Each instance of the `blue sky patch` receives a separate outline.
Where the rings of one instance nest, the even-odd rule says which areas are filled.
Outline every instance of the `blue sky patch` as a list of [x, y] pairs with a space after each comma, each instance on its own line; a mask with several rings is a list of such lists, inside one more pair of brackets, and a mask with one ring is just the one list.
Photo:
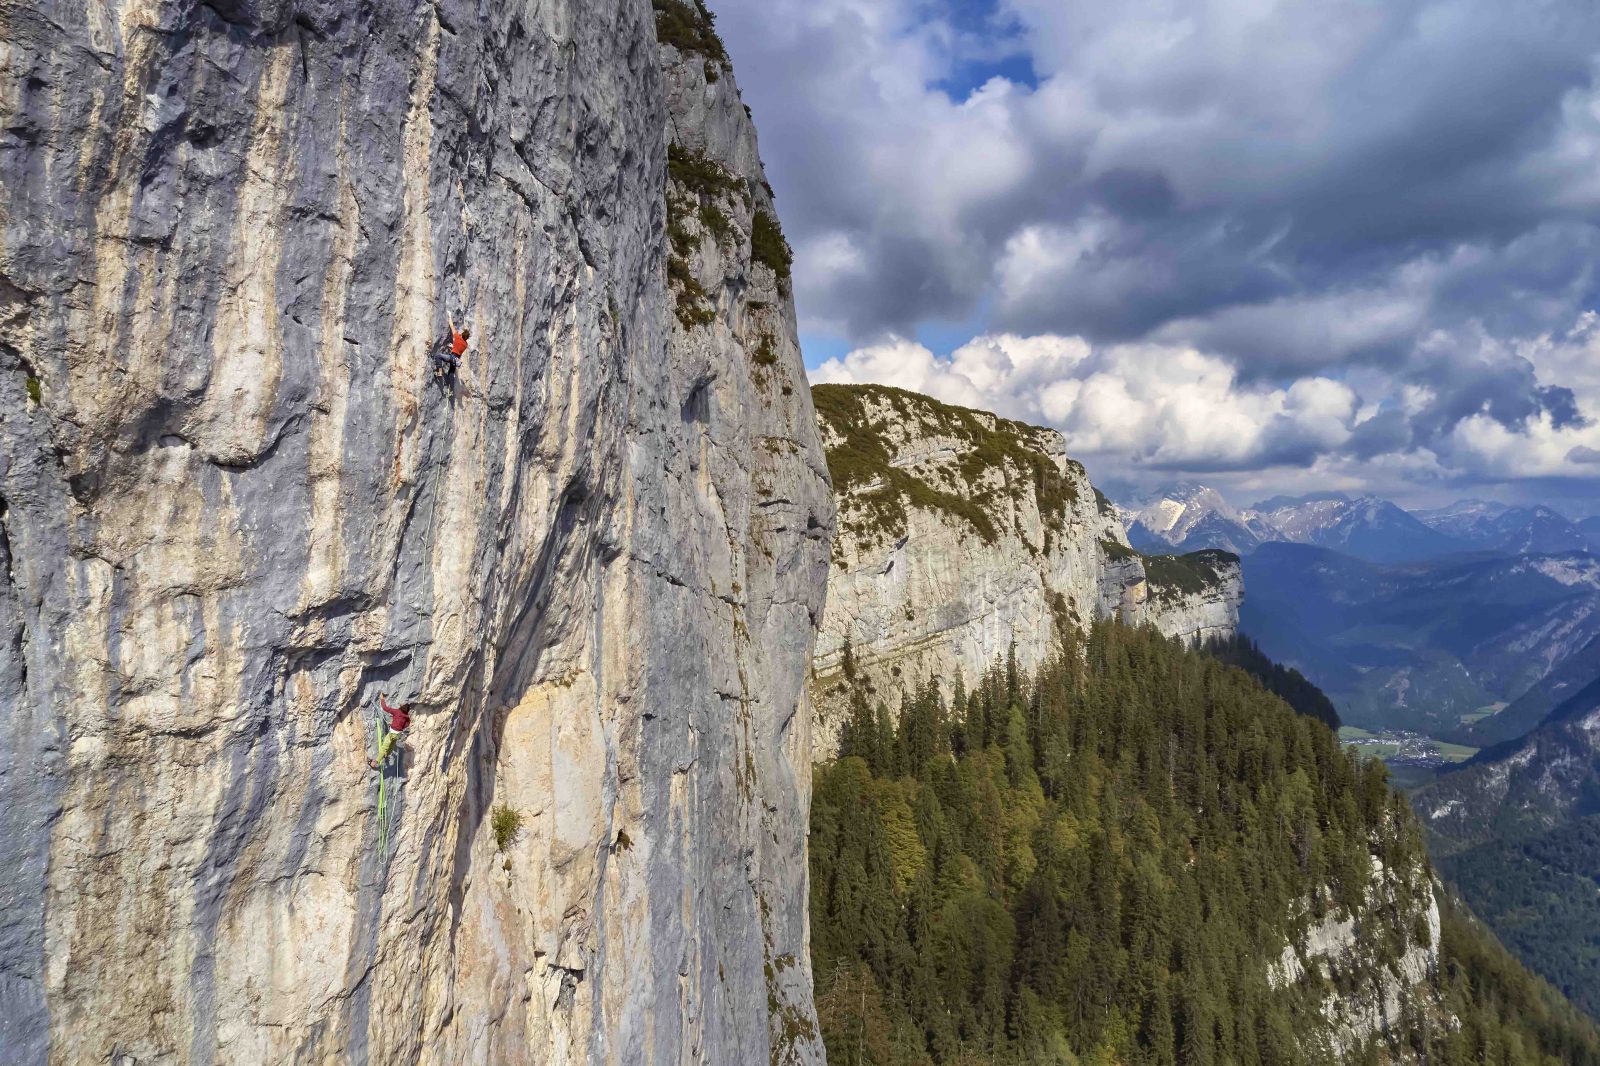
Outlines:
[[993, 78], [998, 77], [1030, 89], [1037, 88], [1038, 81], [1030, 55], [1020, 53], [995, 60], [974, 61], [960, 64], [955, 73], [931, 86], [945, 93], [954, 101], [963, 101]]
[[942, 21], [953, 31], [952, 52], [952, 69], [948, 76], [930, 86], [960, 103], [995, 77], [1032, 89], [1040, 83], [1018, 21], [1000, 10], [998, 0], [935, 0], [927, 5], [928, 18]]

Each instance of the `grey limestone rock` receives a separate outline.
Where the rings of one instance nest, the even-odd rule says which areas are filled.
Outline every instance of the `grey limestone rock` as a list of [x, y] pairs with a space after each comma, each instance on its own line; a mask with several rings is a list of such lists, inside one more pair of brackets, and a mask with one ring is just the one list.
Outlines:
[[[646, 0], [0, 0], [0, 768], [0, 1062], [817, 1063], [806, 941], [805, 821], [811, 760], [805, 671], [823, 597], [833, 510], [785, 285], [751, 254], [755, 208], [770, 210], [753, 131], [726, 66], [658, 44]], [[725, 211], [732, 232], [700, 241], [691, 262], [708, 315], [685, 326], [668, 282], [668, 136], [718, 162], [752, 191]], [[394, 781], [390, 855], [377, 850], [373, 707], [380, 691], [417, 704]], [[454, 387], [432, 376], [448, 310], [474, 335]], [[496, 841], [489, 812], [502, 804], [523, 814], [522, 831]]]

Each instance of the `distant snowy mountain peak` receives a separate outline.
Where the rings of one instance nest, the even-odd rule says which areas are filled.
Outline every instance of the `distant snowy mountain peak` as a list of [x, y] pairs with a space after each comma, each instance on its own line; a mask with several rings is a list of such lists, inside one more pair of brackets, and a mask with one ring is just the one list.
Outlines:
[[1281, 539], [1303, 543], [1320, 543], [1321, 535], [1347, 518], [1353, 508], [1372, 509], [1366, 505], [1368, 497], [1352, 502], [1347, 496], [1340, 495], [1321, 495], [1294, 500], [1278, 498], [1273, 501], [1277, 506], [1265, 510], [1261, 517], [1282, 534]]
[[1379, 496], [1325, 492], [1299, 496], [1273, 496], [1245, 509], [1236, 508], [1215, 488], [1188, 482], [1168, 489], [1140, 504], [1118, 510], [1132, 545], [1147, 552], [1217, 548], [1244, 555], [1267, 542], [1284, 542], [1317, 545], [1377, 563], [1411, 563], [1468, 551], [1487, 551], [1508, 555], [1562, 554], [1600, 551], [1600, 518], [1576, 524], [1546, 505], [1515, 507], [1489, 500], [1465, 499], [1443, 507], [1410, 512]]
[[1237, 522], [1238, 514], [1217, 490], [1201, 485], [1187, 485], [1173, 489], [1139, 511], [1138, 518], [1154, 533], [1180, 541], [1190, 528], [1213, 514]]
[[1421, 521], [1438, 531], [1459, 538], [1466, 538], [1472, 529], [1482, 523], [1496, 519], [1510, 510], [1508, 506], [1497, 502], [1479, 499], [1464, 499], [1440, 508], [1418, 510], [1413, 512]]
[[1471, 548], [1514, 554], [1545, 554], [1592, 550], [1595, 540], [1583, 528], [1548, 506], [1513, 507], [1481, 500], [1464, 500], [1443, 508], [1417, 512], [1417, 517], [1434, 530], [1459, 540]]
[[1264, 539], [1251, 526], [1249, 518], [1236, 510], [1220, 492], [1210, 487], [1191, 483], [1172, 487], [1133, 511], [1124, 524], [1131, 544], [1139, 550], [1152, 552], [1177, 551], [1186, 552], [1214, 547], [1237, 554], [1249, 553]]
[[1298, 496], [1279, 495], [1258, 502], [1249, 509], [1255, 512], [1266, 513], [1298, 507], [1314, 503], [1328, 502], [1330, 503], [1349, 502], [1348, 494], [1340, 492], [1321, 492]]

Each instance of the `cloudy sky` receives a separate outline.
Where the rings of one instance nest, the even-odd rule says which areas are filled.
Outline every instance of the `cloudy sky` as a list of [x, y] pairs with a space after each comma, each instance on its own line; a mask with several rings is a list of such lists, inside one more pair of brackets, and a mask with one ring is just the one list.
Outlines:
[[1245, 501], [1284, 489], [1371, 489], [1421, 504], [1469, 494], [1558, 501], [1575, 513], [1600, 510], [1600, 12], [1588, 0], [713, 0], [797, 257], [795, 288], [813, 381], [881, 380], [1060, 428], [1099, 480], [1146, 487], [1198, 478]]

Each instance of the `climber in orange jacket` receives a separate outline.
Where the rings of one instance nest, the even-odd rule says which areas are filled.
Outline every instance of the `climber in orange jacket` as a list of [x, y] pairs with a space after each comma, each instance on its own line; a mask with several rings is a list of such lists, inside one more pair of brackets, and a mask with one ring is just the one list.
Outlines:
[[388, 717], [388, 730], [381, 739], [377, 756], [368, 760], [370, 769], [376, 770], [386, 763], [389, 755], [400, 737], [408, 727], [410, 722], [410, 703], [404, 703], [398, 706], [387, 705], [386, 694], [380, 694], [380, 706], [382, 713]]
[[451, 334], [446, 350], [441, 350], [435, 358], [437, 364], [435, 370], [436, 377], [444, 378], [453, 376], [459, 367], [460, 361], [467, 348], [470, 337], [470, 329], [458, 330], [453, 320], [453, 315], [447, 311], [447, 317]]

